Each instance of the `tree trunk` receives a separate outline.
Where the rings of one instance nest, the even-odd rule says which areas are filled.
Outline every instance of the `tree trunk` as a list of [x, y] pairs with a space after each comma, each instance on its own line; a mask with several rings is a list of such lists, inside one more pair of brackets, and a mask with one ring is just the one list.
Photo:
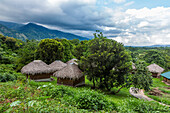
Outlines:
[[123, 85], [122, 87], [118, 89], [115, 93], [119, 93], [119, 91], [125, 86]]

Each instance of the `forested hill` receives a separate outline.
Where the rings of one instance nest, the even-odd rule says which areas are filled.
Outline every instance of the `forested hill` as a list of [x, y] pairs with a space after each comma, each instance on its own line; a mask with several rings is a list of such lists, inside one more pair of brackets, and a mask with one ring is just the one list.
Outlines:
[[70, 40], [73, 39], [86, 40], [90, 40], [87, 38], [79, 36], [69, 33], [64, 32], [57, 30], [52, 30], [39, 25], [33, 23], [29, 23], [29, 24], [23, 26], [18, 29], [18, 31], [24, 34], [29, 38], [27, 39], [38, 39], [38, 40], [46, 38], [57, 38], [55, 37], [60, 38], [65, 38]]
[[52, 30], [39, 25], [33, 23], [29, 23], [26, 25], [19, 24], [10, 22], [6, 22], [0, 21], [0, 34], [5, 35], [3, 36], [8, 36], [16, 38], [23, 40], [27, 39], [31, 40], [29, 39], [34, 39], [39, 40], [47, 38], [65, 38], [70, 40], [73, 39], [86, 40], [90, 40], [87, 38], [83, 37], [69, 33], [64, 32], [57, 30]]
[[9, 28], [1, 24], [0, 25], [0, 34], [3, 34], [1, 35], [12, 37], [23, 40], [27, 39], [27, 38], [24, 34], [17, 31]]

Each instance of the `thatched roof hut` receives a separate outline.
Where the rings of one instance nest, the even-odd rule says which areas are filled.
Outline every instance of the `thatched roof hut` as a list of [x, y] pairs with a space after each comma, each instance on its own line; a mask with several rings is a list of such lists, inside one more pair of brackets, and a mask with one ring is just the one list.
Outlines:
[[68, 64], [73, 63], [77, 65], [78, 65], [77, 61], [78, 60], [74, 58], [65, 63]]
[[64, 68], [61, 70], [54, 73], [53, 76], [60, 78], [67, 78], [74, 79], [78, 79], [83, 76], [83, 73], [82, 72], [75, 63], [70, 63], [72, 64], [69, 64]]
[[164, 69], [158, 65], [154, 63], [155, 64], [152, 64], [148, 66], [147, 67], [152, 74], [153, 77], [158, 77], [159, 78], [161, 73], [165, 70]]
[[51, 71], [48, 65], [42, 61], [40, 60], [35, 60], [26, 65], [21, 69], [21, 73], [29, 75], [33, 75], [46, 73], [50, 73]]
[[82, 72], [75, 63], [71, 63], [69, 64], [64, 68], [54, 73], [53, 76], [57, 77], [57, 83], [60, 84], [72, 86], [84, 85], [85, 84], [85, 80], [84, 76]]
[[161, 73], [165, 70], [163, 68], [158, 65], [154, 63], [155, 64], [152, 64], [146, 67], [148, 68], [150, 72], [157, 73]]
[[67, 66], [67, 64], [59, 60], [54, 61], [53, 63], [49, 64], [49, 66], [51, 70], [52, 73], [58, 71]]

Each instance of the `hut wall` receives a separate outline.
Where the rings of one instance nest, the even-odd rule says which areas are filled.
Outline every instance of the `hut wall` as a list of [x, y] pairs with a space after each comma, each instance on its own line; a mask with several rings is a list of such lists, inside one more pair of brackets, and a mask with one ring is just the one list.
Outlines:
[[167, 83], [169, 83], [170, 85], [170, 79], [167, 79]]
[[73, 85], [74, 86], [78, 84], [78, 83], [85, 82], [85, 76], [80, 77], [82, 78], [76, 79], [74, 80]]
[[153, 77], [158, 78], [160, 74], [158, 73], [152, 73], [152, 75]]
[[61, 84], [66, 85], [73, 86], [73, 80], [68, 78], [63, 78], [65, 79], [61, 78], [57, 78], [57, 84]]
[[33, 80], [42, 79], [50, 78], [51, 74], [38, 74], [36, 75], [26, 75], [27, 77], [28, 79], [28, 77]]
[[163, 81], [167, 82], [167, 77], [166, 79], [164, 76]]

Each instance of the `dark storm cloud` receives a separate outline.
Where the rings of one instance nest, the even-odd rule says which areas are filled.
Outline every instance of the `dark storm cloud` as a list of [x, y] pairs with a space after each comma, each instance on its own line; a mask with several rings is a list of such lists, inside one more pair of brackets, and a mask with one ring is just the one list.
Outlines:
[[90, 30], [95, 31], [93, 30], [100, 29], [98, 26], [103, 25], [107, 25], [111, 24], [107, 20], [106, 18], [110, 16], [110, 15], [103, 13], [105, 12], [100, 12], [96, 10], [95, 9], [95, 4], [94, 6], [95, 1], [90, 1], [86, 0], [82, 1], [78, 0], [55, 0], [57, 1], [53, 0], [1, 0], [0, 3], [1, 10], [0, 11], [0, 18], [3, 19], [11, 21], [22, 22], [34, 22], [49, 25], [65, 28], [64, 29], [85, 30]]

